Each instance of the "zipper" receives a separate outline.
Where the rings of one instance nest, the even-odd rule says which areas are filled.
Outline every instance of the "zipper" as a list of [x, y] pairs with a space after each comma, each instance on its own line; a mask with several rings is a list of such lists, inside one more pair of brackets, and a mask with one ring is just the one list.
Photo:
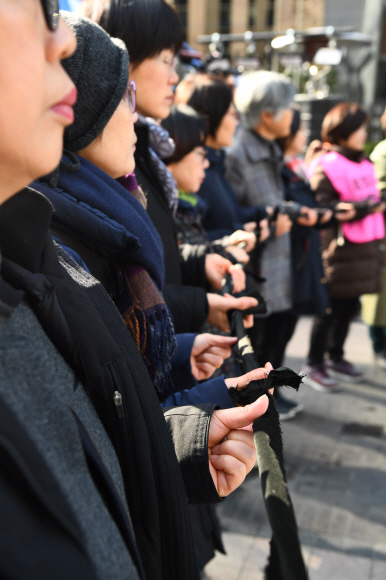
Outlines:
[[[118, 421], [115, 421], [116, 442], [118, 447], [117, 451], [125, 481], [134, 475], [134, 481], [138, 483], [136, 466], [132, 451], [132, 439], [127, 425], [124, 407], [124, 400], [121, 392], [122, 388], [120, 378], [113, 361], [104, 365], [106, 371], [106, 375], [109, 388], [108, 398], [113, 400], [117, 415]], [[137, 517], [140, 522], [141, 512], [138, 496], [137, 485], [129, 486], [130, 496], [134, 500], [137, 510]], [[132, 517], [135, 517], [133, 512]]]
[[124, 414], [123, 403], [122, 395], [117, 391], [116, 392], [115, 390], [113, 399], [117, 410], [117, 413], [119, 418], [124, 418]]

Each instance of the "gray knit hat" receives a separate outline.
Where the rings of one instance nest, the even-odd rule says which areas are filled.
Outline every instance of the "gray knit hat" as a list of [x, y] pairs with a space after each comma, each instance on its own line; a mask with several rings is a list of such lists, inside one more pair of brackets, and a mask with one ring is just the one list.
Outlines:
[[77, 16], [68, 12], [60, 12], [62, 16], [77, 38], [77, 49], [72, 56], [62, 61], [62, 65], [76, 85], [78, 92], [78, 100], [74, 107], [75, 122], [64, 130], [64, 148], [72, 152], [76, 152], [86, 147], [100, 135], [118, 107], [127, 87], [129, 72], [129, 58], [127, 50], [123, 41], [109, 36], [99, 25], [84, 17]]

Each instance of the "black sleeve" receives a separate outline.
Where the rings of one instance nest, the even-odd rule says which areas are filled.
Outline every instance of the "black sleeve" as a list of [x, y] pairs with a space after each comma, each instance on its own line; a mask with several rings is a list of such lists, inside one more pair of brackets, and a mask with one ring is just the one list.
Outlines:
[[208, 445], [209, 428], [211, 417], [217, 405], [210, 404], [168, 408], [162, 409], [171, 435], [182, 474], [189, 503], [193, 504], [204, 503], [217, 503], [223, 500], [218, 494], [209, 470]]
[[207, 318], [209, 310], [209, 306], [205, 290], [202, 288], [172, 284], [165, 284], [163, 291], [163, 295], [166, 303], [172, 315], [176, 333], [192, 333], [201, 332], [203, 325]]
[[201, 245], [181, 244], [179, 249], [181, 258], [181, 268], [183, 284], [187, 285], [196, 286], [207, 289], [207, 286], [205, 270], [205, 261], [208, 250], [205, 245]]

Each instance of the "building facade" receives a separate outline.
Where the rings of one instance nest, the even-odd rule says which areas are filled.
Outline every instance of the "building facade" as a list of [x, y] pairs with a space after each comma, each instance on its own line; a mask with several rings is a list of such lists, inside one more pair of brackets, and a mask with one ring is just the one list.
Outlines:
[[[236, 33], [274, 31], [283, 32], [292, 28], [299, 31], [307, 28], [323, 26], [351, 27], [354, 31], [372, 35], [373, 41], [372, 49], [356, 48], [352, 45], [348, 46], [349, 56], [344, 67], [338, 72], [343, 80], [346, 74], [345, 85], [349, 87], [351, 79], [356, 86], [360, 77], [361, 85], [361, 99], [368, 106], [372, 107], [374, 103], [380, 103], [378, 108], [386, 102], [386, 0], [309, 0], [169, 0], [174, 4], [182, 19], [186, 33], [187, 42], [199, 50], [206, 50], [207, 47], [196, 43], [196, 36], [215, 33]], [[245, 56], [248, 52], [251, 57], [251, 46], [244, 42], [234, 42], [224, 48], [230, 56]], [[255, 54], [264, 63], [264, 43], [255, 43]]]

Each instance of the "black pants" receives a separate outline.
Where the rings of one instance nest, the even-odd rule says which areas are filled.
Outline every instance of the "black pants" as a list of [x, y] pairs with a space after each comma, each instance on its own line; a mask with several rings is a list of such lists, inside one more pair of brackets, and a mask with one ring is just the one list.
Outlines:
[[298, 315], [291, 310], [274, 313], [265, 318], [255, 319], [254, 327], [248, 330], [248, 331], [259, 365], [264, 366], [266, 362], [270, 362], [274, 368], [280, 367], [283, 362], [286, 347], [294, 332], [298, 318]]
[[344, 345], [351, 322], [358, 312], [360, 307], [359, 298], [349, 298], [345, 299], [331, 299], [331, 314], [323, 316], [316, 317], [313, 324], [308, 359], [308, 364], [313, 365], [323, 364], [324, 356], [327, 352], [331, 359], [336, 362], [343, 358], [344, 352]]
[[372, 342], [373, 349], [374, 353], [381, 353], [386, 352], [386, 326], [374, 326], [369, 326], [369, 330]]

